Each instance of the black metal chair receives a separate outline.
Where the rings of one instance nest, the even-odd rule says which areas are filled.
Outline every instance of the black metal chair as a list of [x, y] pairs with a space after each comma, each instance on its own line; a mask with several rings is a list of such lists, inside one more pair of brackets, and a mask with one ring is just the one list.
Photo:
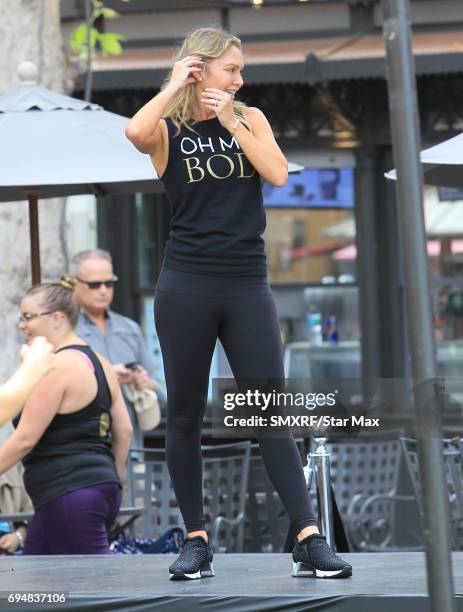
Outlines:
[[[463, 442], [462, 438], [457, 437], [450, 439], [443, 439], [443, 455], [449, 502], [450, 533], [452, 548], [455, 550], [463, 550]], [[421, 517], [423, 516], [421, 479], [419, 469], [419, 463], [417, 443], [416, 439], [402, 438], [401, 442], [405, 455], [409, 472], [413, 485], [417, 502]]]
[[397, 494], [402, 453], [399, 436], [392, 434], [387, 436], [351, 439], [347, 441], [333, 441], [326, 444], [330, 453], [331, 483], [335, 493], [336, 501], [345, 526], [347, 536], [351, 550], [366, 551], [383, 551], [422, 550], [421, 531], [407, 534], [409, 538], [417, 542], [416, 546], [402, 546], [394, 540], [396, 516], [401, 504], [416, 504], [414, 495], [401, 495]]
[[[256, 443], [251, 446], [250, 472], [248, 492], [247, 513], [245, 525], [245, 552], [283, 552], [288, 533], [289, 519], [285, 509], [266, 472], [261, 455], [259, 445]], [[306, 455], [303, 439], [296, 440], [303, 463]], [[310, 496], [315, 500], [315, 493]]]
[[[250, 458], [250, 441], [231, 444], [202, 447], [203, 463], [203, 494], [206, 528], [210, 533], [214, 550], [220, 552], [242, 552], [244, 536], [244, 521]], [[146, 510], [134, 526], [135, 535], [145, 538], [157, 538], [173, 526], [184, 526], [168, 471], [164, 449], [145, 449], [132, 449], [128, 463], [128, 498], [130, 506], [141, 506]]]
[[246, 494], [248, 489], [251, 442], [245, 441], [239, 443], [215, 446], [203, 447], [203, 486], [205, 515], [207, 523], [211, 525], [212, 544], [216, 552], [243, 552], [244, 542], [244, 524], [246, 505]]

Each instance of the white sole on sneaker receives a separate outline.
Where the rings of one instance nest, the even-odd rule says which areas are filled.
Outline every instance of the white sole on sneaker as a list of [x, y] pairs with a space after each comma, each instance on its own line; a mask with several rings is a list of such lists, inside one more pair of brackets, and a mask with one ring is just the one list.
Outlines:
[[329, 578], [341, 578], [348, 577], [352, 575], [352, 570], [344, 568], [342, 570], [330, 571], [325, 571], [314, 568], [311, 566], [302, 562], [293, 562], [292, 577], [306, 577]]
[[170, 580], [190, 580], [199, 579], [205, 577], [214, 577], [213, 562], [206, 564], [197, 572], [189, 574], [183, 573], [169, 573]]

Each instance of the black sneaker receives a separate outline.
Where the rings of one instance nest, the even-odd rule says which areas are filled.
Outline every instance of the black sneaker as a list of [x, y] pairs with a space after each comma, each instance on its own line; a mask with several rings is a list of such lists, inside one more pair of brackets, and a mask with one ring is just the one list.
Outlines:
[[169, 567], [170, 577], [171, 580], [196, 579], [214, 576], [213, 565], [213, 553], [209, 542], [207, 542], [200, 536], [196, 536], [191, 538], [186, 538], [183, 549], [178, 559]]
[[319, 534], [311, 534], [311, 535], [296, 543], [292, 552], [293, 564], [292, 577], [299, 577], [336, 578], [345, 578], [352, 576], [352, 566], [336, 555], [332, 549], [327, 543], [325, 537]]

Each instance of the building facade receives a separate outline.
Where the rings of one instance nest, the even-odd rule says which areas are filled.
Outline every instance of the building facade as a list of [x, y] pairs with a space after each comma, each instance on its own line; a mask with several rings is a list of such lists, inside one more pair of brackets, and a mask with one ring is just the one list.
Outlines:
[[[404, 377], [409, 370], [403, 294], [401, 240], [393, 185], [384, 179], [384, 172], [393, 167], [389, 119], [381, 2], [374, 0], [320, 1], [306, 2], [270, 1], [257, 11], [245, 2], [136, 0], [105, 2], [121, 13], [120, 19], [96, 25], [126, 35], [122, 56], [95, 59], [92, 100], [109, 110], [129, 117], [158, 91], [170, 66], [173, 48], [186, 33], [197, 26], [214, 25], [228, 28], [242, 38], [245, 54], [244, 86], [239, 99], [263, 109], [288, 160], [304, 165], [305, 171], [291, 178], [286, 189], [276, 191], [264, 186], [267, 209], [266, 239], [270, 281], [277, 301], [289, 375], [310, 376], [316, 373], [333, 376]], [[153, 333], [151, 309], [153, 289], [161, 266], [164, 243], [168, 234], [170, 210], [163, 192], [118, 198], [99, 198], [95, 207], [98, 225], [93, 240], [113, 253], [120, 282], [117, 308], [142, 321], [149, 337]], [[412, 0], [411, 5], [421, 127], [423, 147], [455, 135], [463, 127], [460, 100], [463, 66], [463, 5], [457, 0]], [[459, 270], [462, 250], [463, 214], [459, 214], [459, 196], [430, 188], [426, 192], [426, 211], [433, 304], [440, 371], [444, 375], [459, 365], [463, 327], [463, 287]], [[326, 343], [307, 362], [297, 357], [299, 349], [310, 355], [311, 346], [306, 316], [312, 312], [321, 313]], [[68, 34], [83, 18], [79, 2], [62, 0], [62, 28]], [[437, 218], [445, 206], [454, 216], [450, 227], [438, 229], [427, 217]], [[330, 327], [336, 326], [337, 342], [329, 342]], [[76, 86], [75, 96], [83, 96], [83, 79]]]

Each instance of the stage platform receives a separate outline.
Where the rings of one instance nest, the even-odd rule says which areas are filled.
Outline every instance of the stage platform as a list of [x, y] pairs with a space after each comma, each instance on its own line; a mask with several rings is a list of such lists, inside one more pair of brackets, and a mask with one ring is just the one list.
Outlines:
[[[0, 611], [29, 610], [115, 611], [210, 612], [304, 611], [344, 612], [429, 612], [429, 604], [426, 593], [425, 560], [423, 553], [359, 553], [342, 555], [354, 566], [354, 577], [341, 580], [325, 580], [290, 577], [291, 559], [289, 554], [217, 554], [214, 559], [215, 577], [193, 581], [168, 581], [168, 566], [175, 557], [170, 555], [145, 555], [9, 557], [0, 557]], [[67, 605], [29, 606], [7, 603], [5, 594], [25, 591], [42, 592], [70, 592]], [[457, 610], [463, 612], [463, 553], [454, 553], [453, 557]]]

